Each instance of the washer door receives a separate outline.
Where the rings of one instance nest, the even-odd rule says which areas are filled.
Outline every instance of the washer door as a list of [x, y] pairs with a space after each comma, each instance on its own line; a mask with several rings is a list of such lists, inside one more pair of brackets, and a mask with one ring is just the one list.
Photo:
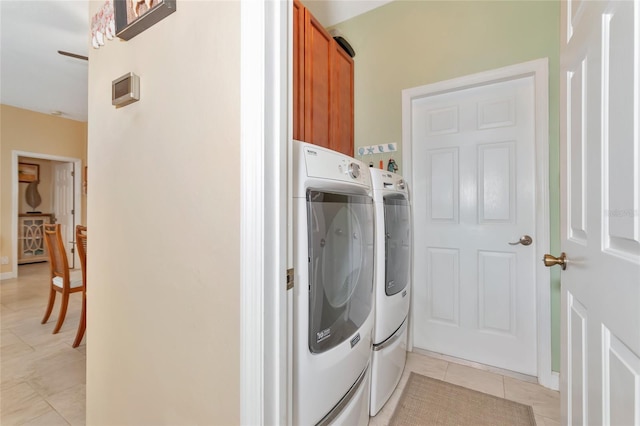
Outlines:
[[385, 293], [389, 296], [396, 294], [403, 290], [408, 285], [410, 269], [411, 239], [411, 232], [410, 209], [409, 203], [405, 196], [398, 194], [388, 195], [383, 197], [385, 227]]
[[371, 312], [373, 303], [373, 260], [374, 238], [373, 203], [371, 197], [309, 190], [307, 196], [309, 259], [309, 348], [312, 353], [321, 353], [338, 345], [353, 335], [365, 321]]

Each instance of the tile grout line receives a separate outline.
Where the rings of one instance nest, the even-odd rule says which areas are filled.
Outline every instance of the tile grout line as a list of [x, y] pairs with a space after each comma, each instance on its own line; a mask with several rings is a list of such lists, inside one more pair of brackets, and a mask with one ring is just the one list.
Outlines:
[[447, 378], [448, 373], [449, 369], [449, 368], [451, 364], [449, 361], [445, 361], [447, 362], [447, 365], [445, 369], [445, 375], [444, 373], [443, 381], [448, 381]]

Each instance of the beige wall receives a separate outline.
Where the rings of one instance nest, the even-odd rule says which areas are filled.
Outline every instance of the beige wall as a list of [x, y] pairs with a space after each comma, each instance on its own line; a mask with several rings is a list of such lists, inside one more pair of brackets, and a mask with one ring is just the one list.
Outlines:
[[[402, 137], [401, 90], [545, 57], [549, 57], [549, 113], [549, 141], [551, 253], [559, 253], [559, 86], [560, 2], [543, 0], [531, 1], [408, 1], [396, 0], [386, 5], [336, 26], [355, 48], [355, 147], [379, 144], [397, 142], [401, 150], [392, 156], [400, 167], [399, 173], [403, 172], [401, 145]], [[559, 319], [560, 273], [552, 270], [551, 306], [552, 312], [552, 354], [554, 371], [559, 369]], [[381, 158], [386, 168], [390, 155], [358, 157], [368, 163], [373, 158], [375, 166]]]
[[[177, 11], [128, 41], [106, 41], [104, 47], [89, 52], [89, 146], [90, 194], [88, 205], [88, 288], [87, 375], [87, 425], [152, 425], [239, 424], [240, 408], [240, 305], [239, 255], [240, 249], [240, 85], [240, 3], [235, 1], [177, 1]], [[141, 101], [119, 109], [111, 106], [111, 80], [131, 71], [140, 76]], [[104, 1], [93, 1], [90, 8], [93, 14]]]
[[[39, 183], [37, 186], [37, 190], [41, 197], [41, 204], [36, 207], [35, 211], [39, 211], [45, 213], [51, 213], [53, 209], [52, 178], [52, 162], [49, 160], [44, 160], [35, 158], [23, 157], [19, 157], [18, 160], [21, 163], [36, 164], [39, 166]], [[26, 190], [29, 184], [25, 182], [19, 182], [18, 187], [18, 213], [26, 213], [34, 210], [28, 204], [26, 198]]]
[[[12, 212], [12, 151], [22, 151], [61, 157], [78, 158], [86, 165], [87, 141], [87, 123], [67, 119], [30, 111], [5, 105], [0, 105], [0, 184], [1, 188], [0, 205], [1, 218], [0, 222], [1, 242], [0, 248], [3, 256], [8, 256], [10, 260], [10, 265], [3, 265], [0, 271], [4, 274], [14, 272], [12, 266], [15, 255], [12, 250], [11, 234]], [[41, 194], [43, 203], [38, 210], [50, 208], [50, 195], [45, 185], [38, 188]], [[85, 224], [86, 212], [86, 198], [83, 194], [81, 202], [83, 215], [81, 221]], [[24, 189], [27, 185], [22, 182], [19, 186], [21, 191], [18, 201], [28, 207], [24, 201]], [[40, 172], [42, 178], [47, 172], [46, 165]], [[32, 159], [27, 162], [35, 163], [40, 162]]]

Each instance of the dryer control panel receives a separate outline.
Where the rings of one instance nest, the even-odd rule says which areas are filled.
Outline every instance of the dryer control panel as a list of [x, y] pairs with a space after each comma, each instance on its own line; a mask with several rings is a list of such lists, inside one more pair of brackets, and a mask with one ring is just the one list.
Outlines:
[[390, 191], [408, 194], [408, 186], [402, 176], [394, 173], [374, 168], [370, 168], [370, 170], [372, 181], [372, 186], [375, 191]]
[[303, 150], [304, 154], [306, 169], [308, 177], [336, 180], [347, 182], [358, 183], [366, 186], [370, 186], [370, 178], [369, 173], [362, 173], [364, 166], [361, 162], [357, 160], [336, 152], [317, 147], [306, 146]]

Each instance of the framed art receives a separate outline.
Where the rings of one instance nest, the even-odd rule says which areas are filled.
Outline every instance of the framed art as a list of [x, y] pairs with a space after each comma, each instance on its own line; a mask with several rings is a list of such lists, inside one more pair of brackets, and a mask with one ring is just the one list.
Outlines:
[[166, 17], [176, 11], [176, 0], [113, 0], [116, 31], [116, 36], [127, 41]]
[[19, 182], [23, 182], [28, 183], [36, 181], [39, 181], [39, 164], [23, 163], [19, 162], [18, 165], [18, 174]]

